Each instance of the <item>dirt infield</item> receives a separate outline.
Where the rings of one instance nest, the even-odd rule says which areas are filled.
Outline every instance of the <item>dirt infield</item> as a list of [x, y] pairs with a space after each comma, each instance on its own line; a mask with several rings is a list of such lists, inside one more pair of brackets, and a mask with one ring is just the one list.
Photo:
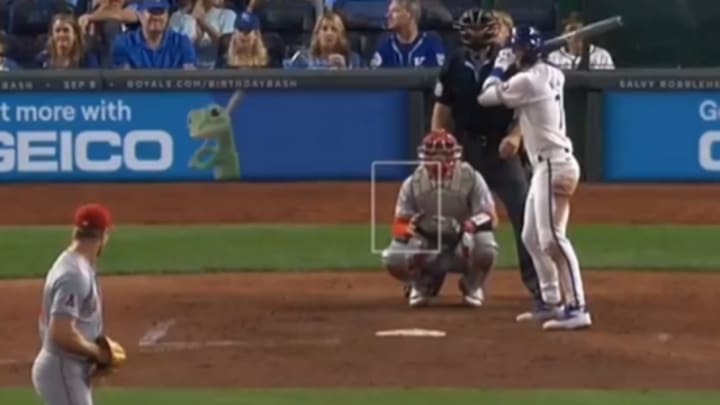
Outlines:
[[[446, 283], [440, 305], [420, 311], [407, 309], [398, 286], [382, 273], [253, 274], [144, 277], [106, 277], [102, 278], [108, 333], [127, 345], [130, 363], [109, 383], [120, 386], [228, 386], [251, 387], [307, 386], [480, 386], [485, 387], [720, 388], [720, 328], [713, 310], [720, 301], [720, 275], [588, 271], [585, 277], [595, 322], [593, 330], [574, 333], [543, 333], [537, 325], [516, 325], [512, 318], [528, 304], [516, 272], [506, 271], [491, 275], [488, 306], [479, 310], [461, 309], [453, 278]], [[102, 201], [112, 207], [119, 223], [305, 222], [310, 223], [366, 222], [369, 208], [369, 187], [366, 183], [282, 185], [102, 185], [2, 186], [0, 194], [7, 208], [0, 213], [0, 224], [66, 223], [71, 206], [86, 200]], [[692, 223], [720, 223], [720, 211], [715, 207], [720, 186], [621, 186], [604, 187], [583, 185], [572, 215], [575, 222]], [[0, 358], [0, 385], [28, 385], [30, 360], [37, 347], [36, 320], [41, 279], [1, 282], [0, 293], [8, 305], [0, 306], [0, 341], [5, 343]], [[375, 331], [400, 328], [440, 329], [448, 333], [444, 338], [375, 338]], [[391, 210], [396, 185], [388, 184], [378, 191], [386, 219]]]

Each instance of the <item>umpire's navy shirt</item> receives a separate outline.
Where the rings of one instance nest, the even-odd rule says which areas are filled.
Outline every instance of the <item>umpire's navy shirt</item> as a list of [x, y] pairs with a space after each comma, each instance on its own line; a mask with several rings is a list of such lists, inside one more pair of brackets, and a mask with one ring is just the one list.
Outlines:
[[138, 69], [178, 69], [190, 65], [196, 66], [196, 54], [190, 39], [185, 35], [167, 29], [158, 48], [154, 49], [148, 46], [141, 29], [137, 29], [133, 31], [127, 31], [116, 38], [113, 44], [112, 57], [112, 66], [117, 67], [128, 67]]
[[[484, 107], [479, 105], [477, 98], [481, 92], [483, 83], [490, 73], [493, 67], [494, 59], [489, 59], [483, 64], [475, 64], [466, 49], [461, 49], [451, 55], [441, 69], [434, 92], [436, 102], [449, 107], [455, 127], [454, 133], [464, 138], [478, 135], [487, 136], [489, 141], [497, 144], [507, 133], [514, 118], [514, 111], [503, 106]], [[516, 72], [511, 68], [504, 79], [511, 76]]]

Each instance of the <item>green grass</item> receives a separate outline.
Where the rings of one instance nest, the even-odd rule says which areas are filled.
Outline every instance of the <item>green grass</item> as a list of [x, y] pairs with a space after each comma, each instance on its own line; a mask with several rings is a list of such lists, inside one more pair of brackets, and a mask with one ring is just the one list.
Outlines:
[[[453, 389], [360, 390], [180, 390], [100, 389], [95, 396], [96, 402], [103, 405], [152, 404], [192, 405], [234, 404], [239, 405], [322, 405], [326, 404], [361, 405], [436, 405], [442, 403], [456, 405], [476, 405], [489, 404], [496, 405], [622, 405], [626, 404], [639, 405], [714, 405], [720, 402], [720, 392], [624, 391], [544, 391], [457, 390]], [[0, 394], [0, 403], [18, 405], [40, 405], [33, 392], [27, 389], [1, 389]]]
[[[103, 270], [110, 273], [177, 272], [215, 271], [233, 269], [274, 271], [278, 270], [353, 269], [377, 269], [380, 256], [370, 253], [370, 229], [363, 225], [236, 225], [232, 226], [122, 226], [115, 231], [103, 261]], [[720, 226], [660, 226], [574, 225], [570, 235], [578, 251], [583, 266], [587, 268], [615, 267], [643, 269], [652, 268], [706, 270], [720, 269], [720, 249], [716, 249], [716, 239], [720, 232]], [[65, 227], [0, 227], [0, 249], [4, 254], [4, 264], [0, 269], [0, 277], [28, 277], [42, 275], [58, 252], [67, 242], [69, 230]], [[498, 267], [511, 267], [515, 265], [514, 245], [510, 229], [504, 226], [497, 234], [502, 249]], [[387, 228], [378, 230], [378, 249], [387, 243]]]

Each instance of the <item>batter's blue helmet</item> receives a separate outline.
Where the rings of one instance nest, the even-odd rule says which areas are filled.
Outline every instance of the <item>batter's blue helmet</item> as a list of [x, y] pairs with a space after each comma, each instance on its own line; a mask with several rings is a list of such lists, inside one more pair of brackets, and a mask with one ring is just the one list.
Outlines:
[[539, 53], [543, 43], [543, 39], [539, 31], [533, 26], [525, 25], [527, 26], [519, 26], [514, 28], [511, 41], [511, 45], [521, 47], [532, 53]]
[[524, 66], [534, 65], [541, 57], [543, 52], [543, 40], [541, 34], [535, 27], [527, 25], [528, 26], [519, 26], [514, 29], [511, 41], [511, 46], [514, 48], [519, 48], [523, 50], [519, 63]]

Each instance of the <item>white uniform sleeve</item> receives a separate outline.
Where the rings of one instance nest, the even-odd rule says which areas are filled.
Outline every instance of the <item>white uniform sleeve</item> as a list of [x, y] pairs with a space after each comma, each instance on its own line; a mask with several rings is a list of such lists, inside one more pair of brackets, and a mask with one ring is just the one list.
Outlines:
[[510, 108], [516, 108], [528, 103], [534, 98], [534, 90], [532, 80], [527, 72], [522, 72], [513, 76], [508, 80], [500, 84], [489, 87], [478, 97], [478, 104], [485, 106], [491, 106], [503, 104]]
[[412, 190], [412, 177], [408, 177], [402, 184], [397, 199], [395, 210], [395, 218], [408, 218], [418, 213], [417, 205]]
[[89, 278], [78, 271], [73, 271], [65, 274], [58, 278], [54, 284], [52, 300], [50, 307], [50, 316], [64, 315], [75, 318], [79, 317], [80, 306], [83, 299], [88, 296], [90, 289]]
[[595, 48], [596, 50], [595, 60], [590, 59], [593, 62], [591, 68], [598, 70], [611, 70], [615, 69], [614, 63], [610, 53], [606, 50], [601, 48]]
[[494, 212], [495, 206], [491, 191], [482, 175], [476, 171], [475, 174], [475, 184], [472, 191], [470, 202], [473, 215], [480, 213], [489, 213]]

